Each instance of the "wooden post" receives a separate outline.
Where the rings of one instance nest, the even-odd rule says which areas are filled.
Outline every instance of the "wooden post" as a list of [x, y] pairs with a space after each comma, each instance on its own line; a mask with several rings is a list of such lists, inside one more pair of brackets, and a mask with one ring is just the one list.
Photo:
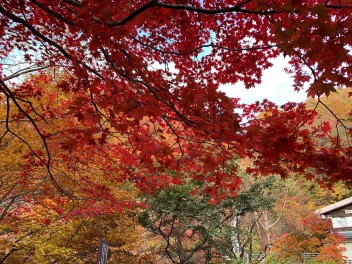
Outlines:
[[107, 241], [103, 239], [99, 239], [99, 244], [98, 253], [97, 264], [107, 264], [108, 255], [109, 251], [109, 245]]

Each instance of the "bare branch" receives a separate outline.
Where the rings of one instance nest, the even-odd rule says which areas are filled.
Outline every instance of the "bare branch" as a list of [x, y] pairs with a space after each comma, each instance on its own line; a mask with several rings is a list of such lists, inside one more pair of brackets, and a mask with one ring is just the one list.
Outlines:
[[28, 67], [24, 69], [22, 69], [2, 79], [3, 81], [7, 81], [18, 77], [22, 75], [37, 71], [45, 69], [51, 66], [50, 64], [47, 65], [39, 67], [32, 68], [32, 66]]
[[19, 103], [18, 100], [11, 91], [9, 87], [1, 80], [0, 79], [1, 89], [6, 96], [11, 99], [11, 101], [15, 104], [17, 108], [30, 122], [41, 139], [46, 153], [47, 159], [48, 160], [45, 160], [37, 154], [27, 141], [15, 133], [11, 131], [11, 130], [7, 121], [6, 125], [8, 130], [9, 131], [16, 137], [24, 143], [25, 143], [27, 147], [28, 147], [35, 157], [39, 159], [41, 162], [46, 168], [49, 176], [52, 182], [57, 189], [58, 190], [62, 193], [69, 197], [71, 197], [71, 195], [69, 194], [64, 190], [62, 188], [58, 183], [51, 172], [51, 156], [47, 141], [45, 137], [35, 121], [22, 107]]

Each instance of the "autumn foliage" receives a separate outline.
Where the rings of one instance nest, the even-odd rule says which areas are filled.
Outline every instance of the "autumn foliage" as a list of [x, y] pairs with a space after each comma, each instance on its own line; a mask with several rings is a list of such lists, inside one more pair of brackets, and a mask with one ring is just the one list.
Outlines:
[[[248, 89], [261, 82], [262, 71], [272, 66], [272, 59], [282, 55], [290, 58], [290, 67], [286, 70], [293, 77], [295, 90], [306, 90], [308, 96], [317, 98], [322, 106], [321, 96], [328, 95], [338, 87], [351, 87], [352, 73], [351, 62], [352, 30], [350, 1], [291, 1], [231, 0], [225, 1], [201, 0], [187, 1], [155, 0], [118, 1], [114, 0], [5, 0], [0, 2], [0, 141], [1, 159], [5, 161], [1, 169], [1, 205], [0, 220], [10, 221], [28, 209], [28, 215], [38, 207], [50, 211], [41, 218], [44, 224], [57, 216], [70, 220], [79, 215], [92, 217], [116, 213], [140, 205], [133, 199], [120, 199], [119, 188], [125, 184], [137, 192], [153, 194], [167, 187], [182, 184], [188, 179], [204, 183], [202, 191], [211, 197], [210, 203], [216, 204], [227, 197], [235, 197], [241, 182], [236, 166], [228, 166], [234, 157], [252, 159], [246, 171], [255, 175], [279, 174], [285, 178], [293, 172], [328, 186], [339, 180], [350, 181], [352, 172], [352, 144], [343, 144], [330, 134], [330, 127], [324, 123], [314, 122], [314, 108], [307, 110], [303, 104], [290, 103], [280, 106], [266, 100], [250, 105], [243, 105], [218, 90], [219, 85], [242, 81]], [[352, 133], [345, 120], [334, 116], [344, 131], [347, 143]], [[318, 139], [327, 138], [327, 144], [321, 145]], [[259, 113], [270, 113], [259, 119]], [[348, 106], [349, 118], [352, 110]]]
[[[157, 189], [180, 179], [172, 179], [166, 175], [166, 170], [185, 171], [193, 178], [222, 186], [216, 190], [209, 190], [214, 197], [237, 188], [236, 172], [225, 172], [222, 165], [234, 155], [253, 158], [255, 166], [251, 171], [262, 174], [277, 173], [285, 176], [290, 171], [300, 172], [311, 178], [317, 175], [326, 182], [349, 178], [351, 172], [350, 147], [318, 148], [311, 138], [326, 131], [318, 127], [309, 130], [303, 125], [310, 124], [312, 113], [304, 109], [303, 105], [289, 104], [279, 107], [269, 102], [247, 106], [242, 106], [217, 90], [219, 84], [243, 81], [248, 88], [261, 81], [261, 71], [271, 66], [270, 59], [282, 54], [291, 58], [291, 73], [295, 81], [294, 88], [299, 90], [308, 82], [308, 94], [313, 96], [328, 95], [336, 86], [350, 85], [350, 58], [348, 46], [351, 41], [349, 17], [351, 8], [345, 2], [291, 1], [272, 2], [268, 1], [224, 2], [219, 5], [211, 1], [195, 1], [192, 5], [167, 1], [135, 1], [131, 4], [112, 1], [32, 1], [3, 1], [0, 8], [2, 39], [0, 43], [3, 58], [1, 89], [7, 109], [18, 108], [18, 115], [5, 114], [5, 134], [16, 134], [8, 124], [23, 119], [28, 121], [39, 138], [43, 147], [39, 153], [32, 146], [32, 159], [46, 167], [50, 181], [63, 193], [70, 195], [72, 191], [59, 185], [53, 174], [56, 166], [54, 156], [59, 152], [79, 152], [84, 148], [91, 153], [106, 153], [104, 148], [112, 149], [115, 154], [107, 153], [119, 167], [119, 178], [133, 181], [140, 189], [150, 191], [150, 185]], [[12, 82], [21, 74], [44, 69], [53, 72], [66, 72], [65, 78], [53, 78], [55, 89], [70, 94], [70, 98], [54, 109], [49, 101], [33, 106], [33, 97], [40, 98], [46, 87], [39, 85], [38, 81]], [[12, 74], [8, 73], [12, 56], [23, 58], [26, 68]], [[71, 125], [63, 132], [49, 120], [65, 117]], [[256, 114], [268, 110], [273, 114], [263, 119], [256, 119]], [[66, 162], [72, 162], [72, 154], [61, 157]], [[242, 117], [233, 111], [244, 108]], [[210, 55], [203, 55], [204, 48], [210, 49]], [[41, 82], [48, 78], [43, 72]]]
[[333, 232], [330, 220], [325, 219], [321, 219], [316, 216], [309, 216], [300, 220], [301, 229], [299, 232], [295, 232], [291, 234], [282, 234], [281, 236], [275, 244], [273, 251], [276, 253], [278, 258], [286, 258], [290, 257], [299, 261], [304, 261], [305, 253], [307, 258], [315, 258], [315, 260], [319, 262], [341, 263], [343, 258], [342, 255], [343, 249], [341, 245], [344, 240], [344, 238]]

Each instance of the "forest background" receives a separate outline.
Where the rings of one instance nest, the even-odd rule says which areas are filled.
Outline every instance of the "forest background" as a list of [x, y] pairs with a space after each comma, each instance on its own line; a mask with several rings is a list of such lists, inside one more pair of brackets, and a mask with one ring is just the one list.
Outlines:
[[[351, 123], [351, 50], [351, 6], [349, 1], [206, 1], [179, 1], [138, 0], [122, 4], [118, 1], [34, 0], [5, 0], [0, 3], [0, 50], [1, 132], [0, 137], [1, 179], [0, 213], [1, 263], [87, 263], [95, 261], [98, 238], [104, 238], [110, 243], [111, 255], [109, 261], [123, 263], [230, 263], [245, 259], [252, 261], [304, 261], [308, 255], [314, 261], [341, 262], [341, 238], [336, 234], [328, 232], [331, 228], [328, 222], [318, 219], [313, 213], [316, 208], [349, 196], [352, 170]], [[288, 103], [281, 105], [265, 100], [251, 104], [241, 104], [238, 99], [228, 97], [218, 89], [223, 85], [242, 82], [247, 90], [261, 83], [263, 70], [272, 67], [272, 59], [282, 55], [289, 59], [289, 66], [286, 70], [293, 80], [292, 88], [297, 91], [304, 91], [310, 99], [304, 103]]]

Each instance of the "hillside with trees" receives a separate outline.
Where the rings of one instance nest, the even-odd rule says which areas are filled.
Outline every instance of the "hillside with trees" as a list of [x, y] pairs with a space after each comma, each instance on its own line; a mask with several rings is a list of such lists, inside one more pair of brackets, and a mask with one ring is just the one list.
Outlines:
[[[331, 262], [341, 262], [340, 238], [329, 231], [332, 226], [312, 214], [316, 208], [350, 195], [352, 168], [351, 122], [352, 108], [351, 99], [352, 67], [351, 3], [347, 1], [229, 0], [225, 1], [203, 0], [180, 1], [168, 0], [2, 0], [0, 7], [0, 263], [90, 263], [95, 261], [99, 239], [104, 238], [110, 242], [110, 263], [229, 263], [246, 258], [254, 262], [265, 258], [269, 261], [303, 261], [302, 254], [311, 252], [319, 262], [324, 255]], [[276, 104], [267, 100], [246, 105], [220, 91], [220, 85], [243, 82], [247, 90], [262, 83], [262, 75], [281, 55], [289, 59], [288, 73], [293, 81], [292, 90], [305, 92], [309, 98], [307, 103]]]

